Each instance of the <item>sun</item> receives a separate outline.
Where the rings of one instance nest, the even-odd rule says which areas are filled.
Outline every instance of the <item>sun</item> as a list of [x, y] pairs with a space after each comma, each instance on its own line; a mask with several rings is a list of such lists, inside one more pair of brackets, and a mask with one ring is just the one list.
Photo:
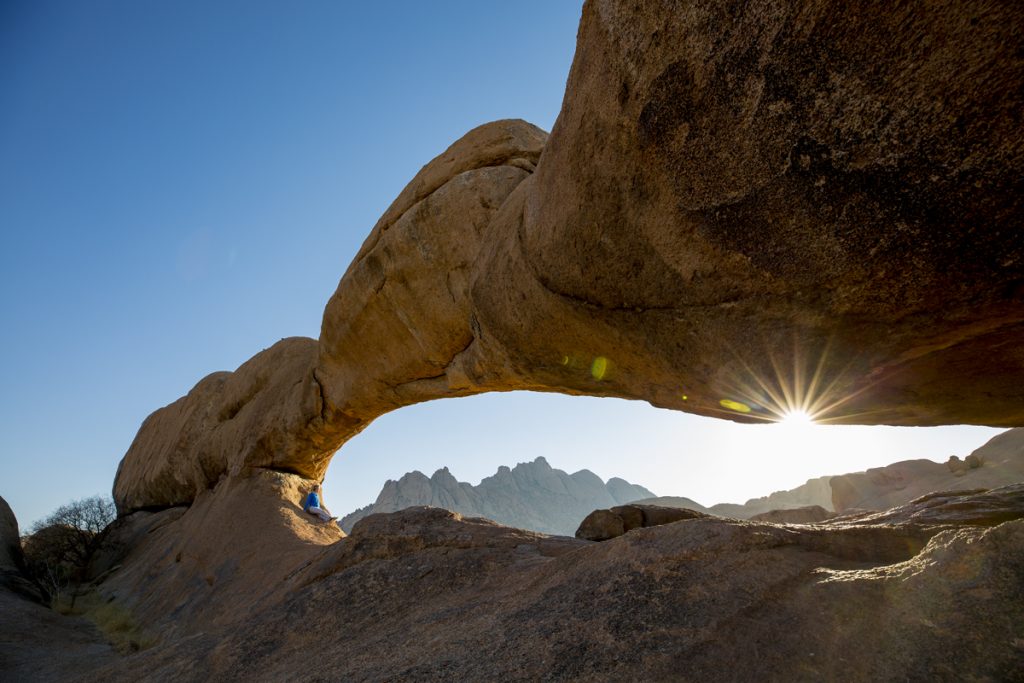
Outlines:
[[795, 409], [787, 412], [782, 417], [781, 422], [788, 426], [804, 426], [814, 424], [814, 418], [806, 410], [800, 409]]

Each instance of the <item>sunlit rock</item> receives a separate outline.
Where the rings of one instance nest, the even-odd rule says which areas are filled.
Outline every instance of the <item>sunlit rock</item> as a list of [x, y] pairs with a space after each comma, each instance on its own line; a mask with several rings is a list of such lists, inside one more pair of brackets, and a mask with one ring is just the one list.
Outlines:
[[858, 11], [850, 5], [809, 0], [781, 7], [765, 0], [737, 6], [725, 2], [675, 7], [606, 1], [586, 3], [562, 109], [550, 137], [523, 121], [499, 121], [474, 129], [422, 169], [377, 223], [325, 308], [320, 339], [269, 349], [232, 374], [214, 374], [188, 396], [149, 418], [122, 464], [115, 490], [121, 511], [187, 502], [221, 478], [267, 467], [321, 478], [333, 451], [383, 412], [421, 401], [498, 390], [526, 389], [644, 399], [658, 406], [750, 423], [802, 412], [823, 423], [1024, 425], [1024, 239], [1022, 127], [1021, 8], [1009, 3]]

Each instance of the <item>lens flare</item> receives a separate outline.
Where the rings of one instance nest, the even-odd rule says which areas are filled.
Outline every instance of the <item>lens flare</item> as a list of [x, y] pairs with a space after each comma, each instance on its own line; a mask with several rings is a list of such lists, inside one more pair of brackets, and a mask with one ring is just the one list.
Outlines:
[[[751, 349], [740, 349], [729, 343], [723, 343], [734, 358], [717, 380], [719, 395], [727, 397], [719, 401], [717, 411], [736, 418], [738, 413], [743, 413], [743, 418], [792, 425], [823, 425], [851, 418], [848, 406], [877, 384], [877, 379], [863, 376], [864, 368], [857, 353], [838, 353], [833, 348], [833, 339], [818, 340], [810, 339], [802, 340], [794, 335], [792, 353], [789, 359], [779, 346], [755, 355]], [[862, 409], [857, 415], [865, 414]]]
[[737, 401], [729, 399], [722, 399], [719, 404], [725, 408], [733, 411], [746, 414], [751, 412], [751, 408], [747, 404]]

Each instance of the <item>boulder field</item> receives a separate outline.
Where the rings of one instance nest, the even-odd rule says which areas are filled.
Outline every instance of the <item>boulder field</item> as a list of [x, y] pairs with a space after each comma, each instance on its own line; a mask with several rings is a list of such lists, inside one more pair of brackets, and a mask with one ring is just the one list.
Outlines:
[[905, 6], [877, 3], [863, 7], [825, 0], [637, 4], [624, 0], [594, 0], [585, 4], [563, 104], [550, 136], [523, 120], [496, 121], [473, 130], [423, 167], [376, 224], [325, 307], [319, 340], [286, 338], [233, 371], [208, 375], [186, 396], [148, 417], [120, 466], [113, 491], [121, 512], [188, 504], [219, 480], [266, 467], [319, 480], [336, 450], [380, 414], [419, 401], [491, 391], [521, 389], [642, 399], [661, 407], [747, 422], [776, 419], [789, 409], [803, 409], [831, 423], [923, 425], [966, 423], [1005, 426], [1024, 425], [1024, 186], [1024, 62], [1024, 8], [1017, 3], [954, 1]]

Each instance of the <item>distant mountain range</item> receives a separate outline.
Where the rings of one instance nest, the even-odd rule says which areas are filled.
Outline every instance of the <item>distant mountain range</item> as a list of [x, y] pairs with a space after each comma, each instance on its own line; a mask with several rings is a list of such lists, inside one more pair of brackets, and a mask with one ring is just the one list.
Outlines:
[[544, 457], [538, 457], [533, 462], [517, 464], [513, 469], [502, 465], [494, 476], [485, 478], [476, 486], [456, 480], [446, 467], [436, 471], [430, 478], [418, 471], [407, 473], [397, 481], [388, 480], [374, 503], [346, 515], [339, 523], [344, 531], [349, 532], [356, 521], [368, 515], [380, 512], [393, 512], [410, 507], [426, 505], [448, 509], [468, 517], [484, 517], [505, 525], [557, 535], [572, 535], [583, 518], [595, 509], [615, 506], [655, 496], [648, 489], [614, 477], [605, 482], [590, 470], [581, 470], [572, 474], [551, 467]]
[[748, 500], [744, 504], [722, 503], [707, 508], [688, 498], [669, 496], [657, 497], [647, 489], [615, 477], [606, 483], [588, 469], [571, 474], [552, 468], [543, 457], [511, 468], [504, 466], [477, 486], [457, 481], [446, 467], [429, 477], [416, 470], [399, 479], [386, 482], [375, 503], [355, 511], [341, 519], [340, 526], [348, 533], [356, 521], [370, 514], [426, 505], [444, 508], [467, 516], [488, 518], [505, 525], [559, 535], [572, 535], [582, 520], [595, 509], [608, 508], [632, 502], [686, 508], [725, 517], [745, 519], [772, 511], [817, 506], [836, 513], [860, 509], [884, 510], [934, 491], [994, 488], [1024, 480], [1024, 427], [998, 434], [962, 461], [939, 463], [929, 460], [908, 460], [860, 472], [814, 478], [795, 488]]
[[884, 510], [907, 503], [916, 498], [931, 492], [993, 488], [1024, 481], [1024, 428], [1015, 428], [997, 435], [962, 460], [953, 457], [947, 464], [924, 459], [902, 461], [860, 472], [815, 478], [796, 488], [749, 500], [743, 504], [719, 504], [706, 508], [687, 498], [658, 497], [634, 502], [672, 507], [684, 507], [720, 516], [747, 519], [770, 511], [815, 506], [840, 514], [853, 510]]
[[751, 499], [744, 504], [728, 503], [720, 503], [709, 507], [705, 507], [688, 498], [665, 496], [641, 500], [634, 502], [671, 507], [683, 507], [719, 516], [743, 519], [748, 519], [756, 515], [773, 510], [799, 508], [817, 505], [829, 510], [833, 510], [832, 499], [831, 476], [824, 476], [809, 480], [802, 485], [790, 490], [775, 492], [767, 496]]

